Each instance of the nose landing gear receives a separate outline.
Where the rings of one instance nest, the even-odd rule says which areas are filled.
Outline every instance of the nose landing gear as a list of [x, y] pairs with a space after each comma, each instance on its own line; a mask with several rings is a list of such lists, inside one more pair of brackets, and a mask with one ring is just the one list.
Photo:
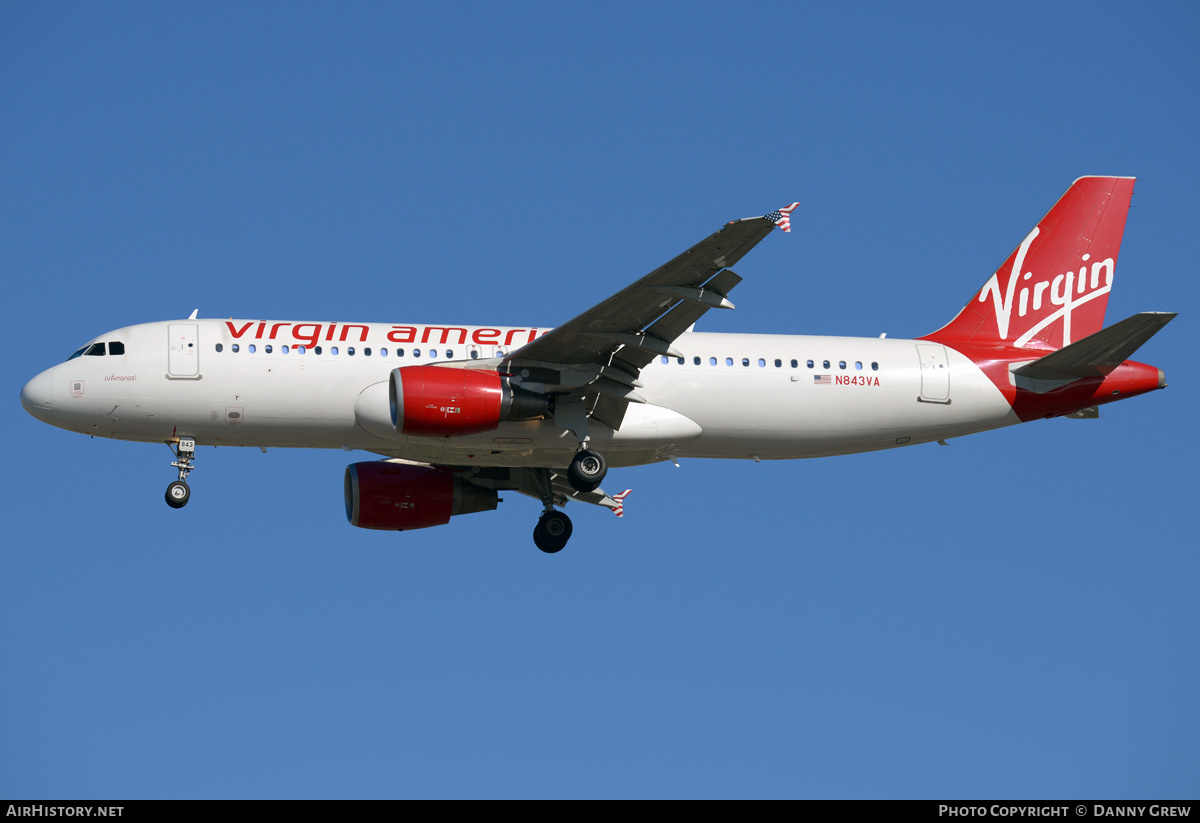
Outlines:
[[187, 475], [194, 469], [195, 442], [194, 438], [179, 438], [176, 447], [168, 443], [177, 459], [171, 465], [179, 469], [179, 479], [169, 484], [165, 494], [166, 503], [173, 508], [181, 508], [186, 505], [190, 497], [190, 489], [186, 482]]

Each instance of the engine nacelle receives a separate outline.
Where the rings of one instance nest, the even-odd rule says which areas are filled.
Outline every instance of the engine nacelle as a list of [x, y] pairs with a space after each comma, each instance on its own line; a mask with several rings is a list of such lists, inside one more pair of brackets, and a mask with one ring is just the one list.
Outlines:
[[548, 397], [511, 385], [509, 379], [493, 371], [423, 365], [402, 367], [392, 371], [390, 381], [390, 403], [392, 423], [398, 432], [405, 435], [428, 436], [462, 436], [495, 430], [502, 421], [531, 419], [548, 414]]
[[499, 499], [496, 490], [483, 488], [461, 480], [447, 468], [376, 461], [350, 464], [345, 471], [345, 503], [348, 522], [357, 527], [382, 530], [410, 530], [446, 524], [455, 515], [496, 509]]

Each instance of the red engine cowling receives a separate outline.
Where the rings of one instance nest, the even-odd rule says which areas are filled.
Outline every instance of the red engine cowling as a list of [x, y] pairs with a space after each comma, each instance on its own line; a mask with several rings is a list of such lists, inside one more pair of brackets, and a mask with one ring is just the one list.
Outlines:
[[345, 503], [348, 522], [357, 527], [384, 530], [410, 530], [446, 524], [452, 516], [480, 511], [495, 510], [499, 501], [497, 492], [467, 483], [445, 468], [378, 461], [350, 464], [345, 472]]
[[398, 368], [391, 372], [390, 397], [392, 423], [400, 434], [422, 436], [461, 436], [495, 430], [502, 421], [528, 419], [546, 414], [549, 405], [546, 397], [510, 385], [508, 379], [493, 371], [424, 365]]

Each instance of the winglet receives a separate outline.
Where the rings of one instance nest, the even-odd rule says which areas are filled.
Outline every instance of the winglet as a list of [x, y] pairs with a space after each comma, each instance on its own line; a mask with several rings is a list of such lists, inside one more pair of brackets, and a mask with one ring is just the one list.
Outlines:
[[619, 517], [623, 517], [623, 499], [631, 493], [632, 489], [628, 489], [620, 493], [612, 496], [613, 500], [618, 504], [612, 510], [615, 516]]
[[765, 218], [771, 221], [785, 232], [790, 232], [790, 214], [799, 205], [798, 201], [765, 215]]

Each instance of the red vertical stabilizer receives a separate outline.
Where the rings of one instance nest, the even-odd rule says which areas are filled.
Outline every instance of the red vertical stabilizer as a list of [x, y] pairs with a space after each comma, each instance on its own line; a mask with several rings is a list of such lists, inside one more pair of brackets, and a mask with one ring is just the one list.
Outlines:
[[1133, 189], [1135, 178], [1090, 176], [1077, 179], [978, 292], [950, 323], [925, 338], [959, 348], [994, 346], [1054, 350], [1101, 330]]

